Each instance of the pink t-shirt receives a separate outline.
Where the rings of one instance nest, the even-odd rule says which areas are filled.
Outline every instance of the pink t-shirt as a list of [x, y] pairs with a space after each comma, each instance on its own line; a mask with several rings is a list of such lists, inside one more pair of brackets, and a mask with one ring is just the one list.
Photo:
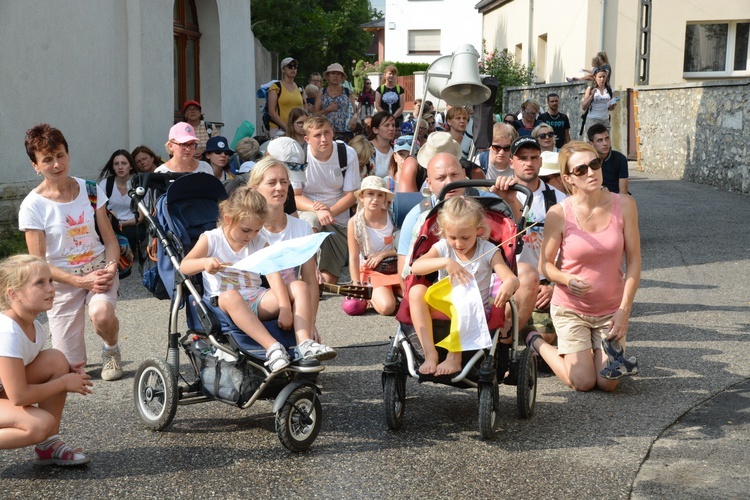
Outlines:
[[559, 268], [563, 272], [583, 277], [593, 287], [584, 297], [577, 297], [568, 292], [568, 286], [560, 284], [555, 286], [551, 302], [554, 305], [566, 307], [584, 315], [593, 316], [603, 316], [614, 313], [620, 306], [624, 289], [624, 275], [622, 269], [624, 246], [623, 221], [619, 196], [613, 193], [610, 221], [606, 228], [599, 232], [591, 233], [582, 230], [577, 221], [571, 203], [571, 198], [567, 198], [561, 202], [565, 216], [565, 227], [560, 249]]

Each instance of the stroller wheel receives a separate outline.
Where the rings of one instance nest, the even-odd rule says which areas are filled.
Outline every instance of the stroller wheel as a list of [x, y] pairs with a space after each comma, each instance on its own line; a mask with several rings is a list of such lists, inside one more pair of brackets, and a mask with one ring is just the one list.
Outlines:
[[481, 383], [479, 386], [479, 413], [478, 417], [479, 429], [482, 438], [490, 440], [495, 439], [499, 421], [499, 386], [497, 380], [490, 383]]
[[405, 407], [405, 395], [406, 375], [400, 374], [384, 374], [383, 385], [386, 421], [390, 429], [397, 430], [401, 428], [403, 424], [403, 418]]
[[275, 425], [277, 434], [283, 446], [294, 452], [306, 451], [316, 439], [322, 423], [322, 409], [319, 397], [311, 386], [303, 385], [291, 392], [287, 399], [276, 414]]
[[537, 358], [532, 349], [527, 348], [521, 353], [519, 365], [517, 387], [517, 405], [520, 418], [527, 419], [533, 415], [536, 400], [537, 382], [537, 374], [538, 370], [537, 363]]
[[136, 373], [134, 387], [134, 399], [137, 411], [142, 421], [148, 429], [159, 431], [165, 428], [170, 424], [176, 413], [178, 398], [178, 391], [176, 378], [170, 366], [162, 359], [150, 358], [143, 362]]

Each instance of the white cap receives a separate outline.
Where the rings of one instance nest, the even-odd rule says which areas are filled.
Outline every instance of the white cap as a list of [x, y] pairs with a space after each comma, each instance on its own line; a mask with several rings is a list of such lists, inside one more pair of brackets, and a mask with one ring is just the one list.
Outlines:
[[[305, 152], [301, 145], [295, 140], [289, 137], [279, 137], [268, 142], [266, 151], [270, 156], [279, 161], [292, 164], [301, 165], [305, 163]], [[306, 175], [304, 170], [296, 170], [292, 168], [288, 168], [290, 181], [300, 183], [306, 182]]]

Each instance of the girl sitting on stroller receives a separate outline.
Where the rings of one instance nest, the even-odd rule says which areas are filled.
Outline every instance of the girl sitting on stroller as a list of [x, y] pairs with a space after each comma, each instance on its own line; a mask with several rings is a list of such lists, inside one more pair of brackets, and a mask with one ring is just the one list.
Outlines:
[[[488, 241], [479, 237], [488, 233], [489, 229], [486, 223], [484, 210], [476, 200], [463, 196], [456, 196], [447, 200], [438, 214], [437, 220], [441, 239], [425, 254], [414, 262], [411, 269], [412, 273], [419, 275], [426, 275], [438, 271], [440, 280], [447, 276], [461, 284], [465, 285], [475, 278], [485, 306], [489, 311], [490, 301], [491, 274], [493, 270], [502, 282], [493, 303], [497, 307], [501, 307], [511, 298], [519, 286], [519, 280], [506, 264], [499, 249]], [[425, 302], [426, 286], [418, 284], [412, 287], [409, 292], [409, 301], [412, 322], [424, 351], [425, 362], [419, 368], [420, 373], [441, 376], [461, 371], [461, 352], [449, 352], [445, 360], [438, 365], [438, 355], [434, 342], [430, 306]]]
[[82, 452], [64, 443], [59, 435], [60, 422], [68, 391], [84, 395], [92, 393], [90, 376], [82, 370], [84, 361], [71, 366], [63, 353], [55, 349], [44, 349], [47, 338], [44, 328], [35, 318], [41, 313], [52, 308], [55, 291], [49, 266], [39, 256], [17, 255], [0, 262], [0, 310], [0, 419], [0, 449], [13, 449], [35, 444], [35, 460], [37, 464], [80, 465], [90, 461]]
[[[369, 283], [373, 288], [371, 303], [374, 309], [380, 314], [385, 316], [394, 314], [397, 303], [394, 291], [400, 291], [401, 281], [397, 271], [393, 232], [394, 227], [387, 207], [395, 195], [387, 188], [383, 179], [373, 175], [363, 179], [359, 190], [354, 193], [358, 202], [356, 214], [348, 221], [349, 270], [355, 285], [365, 284]], [[366, 306], [366, 302], [362, 302], [365, 306], [353, 312], [364, 313]], [[351, 302], [359, 299], [346, 299]]]
[[285, 329], [293, 327], [299, 344], [298, 349], [304, 359], [314, 358], [324, 360], [334, 358], [337, 353], [331, 348], [316, 342], [311, 338], [312, 313], [309, 290], [303, 281], [294, 281], [286, 286], [279, 272], [266, 275], [272, 293], [260, 286], [261, 280], [258, 274], [228, 268], [232, 264], [263, 248], [268, 245], [266, 239], [259, 235], [268, 214], [267, 202], [262, 195], [247, 185], [235, 190], [227, 200], [222, 201], [219, 207], [219, 219], [217, 228], [203, 233], [194, 247], [183, 260], [180, 266], [181, 271], [188, 276], [203, 272], [204, 297], [218, 296], [218, 305], [240, 329], [266, 349], [267, 365], [272, 372], [277, 372], [289, 365], [290, 361], [286, 349], [270, 335], [261, 322], [278, 317], [279, 327]]

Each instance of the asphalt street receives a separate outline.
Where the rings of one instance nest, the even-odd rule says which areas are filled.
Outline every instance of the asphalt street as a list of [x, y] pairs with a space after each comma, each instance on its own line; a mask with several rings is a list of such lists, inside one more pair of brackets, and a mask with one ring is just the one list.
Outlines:
[[640, 375], [624, 380], [614, 394], [573, 392], [553, 376], [541, 375], [535, 415], [527, 421], [517, 418], [515, 386], [502, 386], [503, 428], [494, 442], [481, 440], [477, 427], [477, 392], [408, 381], [405, 426], [400, 432], [390, 431], [385, 422], [380, 376], [389, 338], [397, 327], [394, 319], [375, 316], [347, 317], [341, 310], [342, 297], [327, 295], [320, 308], [318, 324], [326, 342], [337, 347], [339, 354], [320, 376], [324, 421], [319, 437], [308, 453], [292, 454], [283, 449], [275, 433], [271, 403], [261, 401], [245, 411], [217, 402], [179, 407], [173, 423], [162, 433], [143, 429], [133, 405], [133, 379], [139, 364], [149, 357], [165, 357], [168, 303], [150, 297], [135, 275], [123, 281], [119, 310], [125, 377], [117, 382], [99, 380], [100, 342], [88, 331], [89, 370], [96, 380], [93, 396], [70, 395], [63, 422], [63, 435], [70, 444], [82, 447], [93, 460], [87, 467], [66, 469], [34, 466], [31, 449], [0, 451], [0, 498], [52, 497], [56, 498], [271, 497], [369, 498], [464, 497], [482, 494], [508, 498], [746, 498], [750, 487], [747, 448], [750, 432], [750, 283], [748, 279], [750, 198], [710, 187], [631, 171], [631, 189], [639, 205], [643, 258], [642, 280], [630, 321], [628, 354], [638, 356]]

